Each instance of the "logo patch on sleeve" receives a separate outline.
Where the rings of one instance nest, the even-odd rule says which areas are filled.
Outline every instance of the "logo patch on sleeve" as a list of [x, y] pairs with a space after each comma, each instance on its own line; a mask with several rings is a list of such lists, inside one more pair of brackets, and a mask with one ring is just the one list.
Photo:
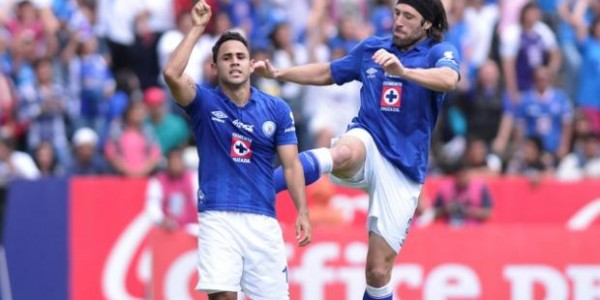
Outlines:
[[251, 146], [252, 142], [251, 140], [238, 134], [233, 133], [232, 137], [231, 148], [230, 154], [233, 160], [237, 162], [244, 163], [250, 163], [250, 161], [252, 154]]
[[402, 100], [402, 82], [384, 82], [382, 88], [380, 105], [382, 111], [387, 111], [396, 112], [400, 111]]

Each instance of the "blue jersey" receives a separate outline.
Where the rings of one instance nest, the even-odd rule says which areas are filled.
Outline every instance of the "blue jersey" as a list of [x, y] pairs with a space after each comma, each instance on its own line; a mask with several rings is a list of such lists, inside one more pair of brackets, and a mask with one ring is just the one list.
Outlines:
[[212, 210], [241, 212], [261, 214], [275, 217], [274, 203], [275, 199], [275, 190], [272, 175], [277, 145], [297, 144], [294, 122], [289, 106], [282, 100], [252, 88], [249, 102], [241, 108], [230, 100], [219, 88], [209, 89], [197, 85], [197, 93], [193, 102], [184, 108], [190, 119], [191, 127], [195, 137], [200, 159], [199, 176], [198, 208], [200, 212]]
[[543, 150], [554, 153], [559, 149], [562, 137], [562, 131], [565, 124], [572, 121], [573, 114], [569, 98], [563, 90], [557, 89], [550, 89], [543, 98], [533, 89], [522, 94], [521, 101], [515, 109], [516, 117], [517, 121], [523, 126], [525, 135], [529, 137], [537, 136], [541, 138], [543, 146]]
[[331, 71], [334, 82], [341, 84], [354, 80], [362, 81], [361, 98], [361, 109], [348, 128], [360, 127], [368, 131], [372, 136], [380, 152], [406, 175], [417, 182], [424, 183], [431, 137], [445, 94], [430, 90], [413, 82], [388, 74], [372, 60], [372, 55], [378, 50], [382, 48], [396, 55], [405, 67], [413, 68], [449, 67], [459, 72], [457, 49], [447, 42], [436, 43], [429, 38], [407, 51], [402, 51], [392, 44], [392, 37], [381, 38], [371, 37], [361, 42], [346, 56], [331, 63]]

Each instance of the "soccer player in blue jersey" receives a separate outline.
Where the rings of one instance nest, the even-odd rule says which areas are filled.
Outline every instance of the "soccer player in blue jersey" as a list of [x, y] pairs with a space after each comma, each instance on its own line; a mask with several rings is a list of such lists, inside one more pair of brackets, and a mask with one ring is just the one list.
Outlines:
[[[448, 43], [442, 42], [443, 34], [448, 28], [447, 20], [441, 0], [398, 0], [394, 9], [394, 22], [392, 35], [384, 38], [370, 37], [362, 41], [346, 56], [329, 63], [320, 63], [277, 69], [267, 61], [255, 62], [255, 71], [264, 77], [304, 84], [316, 85], [341, 84], [355, 80], [362, 82], [361, 105], [358, 115], [349, 125], [348, 130], [331, 148], [320, 148], [301, 153], [300, 157], [308, 184], [318, 179], [321, 174], [331, 172], [334, 182], [364, 189], [369, 193], [369, 208], [367, 225], [369, 234], [366, 264], [366, 290], [362, 299], [392, 299], [393, 289], [390, 282], [394, 261], [404, 242], [418, 199], [425, 176], [432, 132], [446, 92], [453, 90], [459, 81], [459, 68], [457, 50]], [[281, 170], [275, 170], [277, 190], [285, 189]]]
[[189, 116], [200, 156], [198, 206], [200, 223], [199, 236], [199, 271], [200, 279], [197, 289], [208, 293], [211, 300], [237, 300], [237, 292], [242, 291], [253, 299], [289, 299], [286, 256], [280, 225], [275, 218], [275, 189], [273, 179], [273, 165], [276, 154], [281, 162], [286, 183], [298, 212], [296, 224], [297, 241], [300, 247], [311, 241], [311, 230], [305, 196], [305, 184], [302, 166], [298, 159], [297, 140], [290, 108], [283, 100], [264, 93], [252, 87], [249, 78], [254, 69], [247, 42], [238, 32], [225, 32], [213, 47], [213, 64], [218, 80], [218, 86], [214, 89], [205, 88], [194, 82], [184, 71], [193, 47], [203, 33], [211, 15], [211, 7], [201, 0], [192, 9], [193, 27], [174, 51], [167, 64], [163, 73], [172, 95]]

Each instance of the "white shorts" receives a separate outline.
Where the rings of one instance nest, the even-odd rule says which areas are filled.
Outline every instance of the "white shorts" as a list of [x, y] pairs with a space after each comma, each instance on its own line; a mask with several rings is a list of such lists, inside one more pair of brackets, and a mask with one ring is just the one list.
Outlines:
[[364, 143], [366, 150], [366, 156], [365, 163], [359, 172], [351, 178], [340, 178], [330, 175], [333, 182], [340, 185], [363, 189], [369, 194], [369, 207], [367, 225], [368, 231], [376, 233], [384, 239], [396, 253], [400, 251], [408, 232], [411, 221], [418, 203], [418, 198], [423, 185], [410, 179], [380, 153], [372, 137], [366, 130], [359, 128], [350, 129], [346, 134], [358, 138]]
[[287, 264], [282, 232], [279, 224], [275, 218], [256, 214], [229, 212], [211, 211], [199, 214], [198, 252], [199, 264], [198, 268], [199, 276], [199, 282], [196, 287], [197, 290], [212, 293], [225, 291], [242, 292], [253, 300], [284, 300], [289, 299]]

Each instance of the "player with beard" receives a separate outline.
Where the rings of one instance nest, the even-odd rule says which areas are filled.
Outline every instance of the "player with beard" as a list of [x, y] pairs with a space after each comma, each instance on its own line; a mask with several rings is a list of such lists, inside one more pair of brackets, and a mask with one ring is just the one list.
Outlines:
[[[340, 184], [364, 189], [369, 195], [368, 228], [368, 252], [366, 260], [366, 289], [363, 299], [392, 299], [394, 287], [390, 285], [391, 275], [395, 259], [405, 240], [425, 177], [431, 137], [446, 92], [454, 90], [459, 80], [459, 65], [456, 48], [443, 41], [443, 34], [448, 28], [446, 15], [441, 0], [398, 0], [394, 9], [393, 35], [384, 38], [370, 37], [362, 41], [346, 56], [328, 63], [320, 63], [277, 69], [267, 61], [255, 62], [255, 71], [264, 77], [310, 85], [342, 84], [354, 80], [362, 81], [361, 98], [361, 107], [358, 114], [349, 125], [346, 133], [330, 148], [320, 148], [307, 151], [300, 154], [307, 184], [316, 181], [322, 173], [330, 173], [333, 181]], [[287, 188], [280, 170], [275, 170], [276, 187], [278, 191]]]

